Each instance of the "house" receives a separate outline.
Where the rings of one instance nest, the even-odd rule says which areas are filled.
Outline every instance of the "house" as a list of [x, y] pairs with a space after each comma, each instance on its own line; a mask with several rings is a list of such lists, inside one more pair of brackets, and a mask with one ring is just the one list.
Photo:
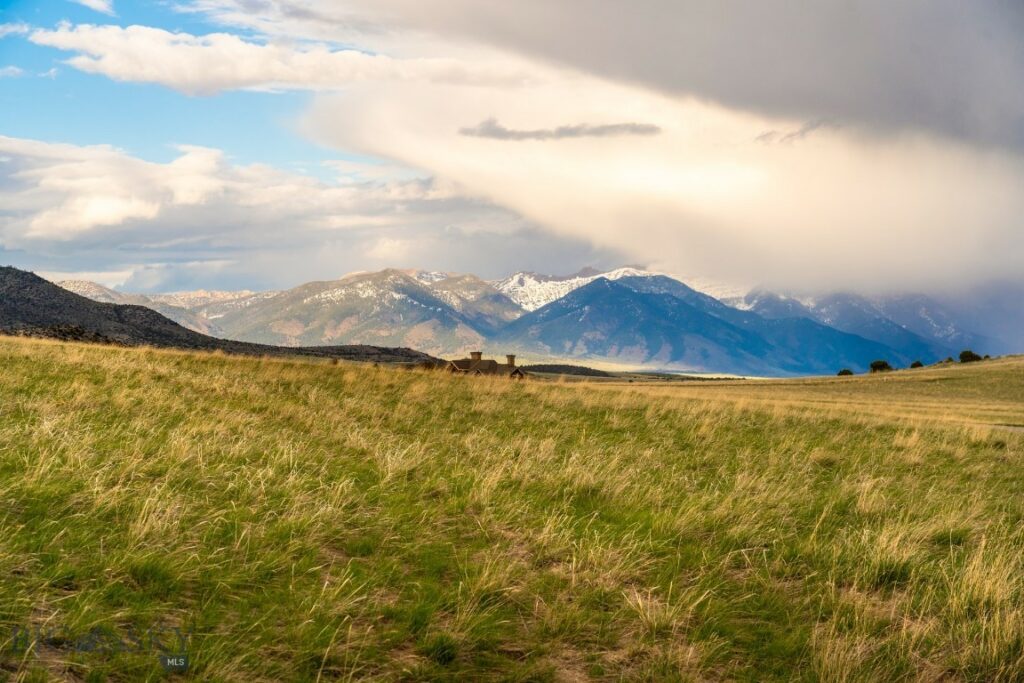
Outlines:
[[480, 351], [470, 352], [470, 358], [449, 361], [446, 367], [447, 371], [453, 373], [477, 375], [500, 375], [515, 379], [521, 379], [525, 377], [525, 373], [515, 365], [515, 355], [506, 355], [506, 364], [501, 364], [492, 359], [484, 360]]

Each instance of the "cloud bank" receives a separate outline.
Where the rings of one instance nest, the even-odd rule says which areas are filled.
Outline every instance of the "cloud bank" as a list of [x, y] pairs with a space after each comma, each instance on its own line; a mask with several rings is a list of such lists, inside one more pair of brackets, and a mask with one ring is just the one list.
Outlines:
[[71, 0], [74, 2], [98, 12], [112, 16], [115, 15], [113, 4], [113, 0]]
[[1024, 147], [1024, 5], [1016, 0], [905, 0], [897, 3], [885, 0], [799, 2], [795, 0], [636, 0], [628, 4], [613, 0], [521, 0], [512, 4], [471, 0], [348, 0], [343, 4], [327, 0], [201, 0], [190, 4], [219, 20], [272, 32], [371, 41], [388, 49], [402, 36], [429, 34], [438, 42], [485, 45], [603, 78], [679, 96], [693, 96], [760, 115], [799, 120], [830, 120], [887, 132], [917, 130], [983, 144]]
[[[5, 224], [8, 242], [82, 240], [148, 225], [170, 230], [173, 245], [198, 243], [204, 259], [222, 258], [214, 243], [235, 255], [270, 244], [271, 224], [298, 226], [308, 247], [320, 236], [327, 250], [339, 229], [368, 264], [389, 255], [427, 265], [446, 220], [487, 255], [494, 235], [543, 234], [546, 244], [579, 246], [670, 271], [773, 285], [868, 289], [957, 287], [995, 277], [1024, 278], [1024, 125], [1024, 6], [1014, 0], [831, 1], [660, 0], [487, 3], [468, 0], [183, 0], [183, 9], [220, 23], [217, 33], [194, 35], [141, 26], [65, 26], [30, 33], [32, 42], [69, 52], [71, 67], [117, 80], [157, 83], [194, 96], [236, 89], [311, 90], [316, 96], [301, 125], [305, 135], [344, 154], [357, 153], [412, 171], [414, 178], [352, 181], [336, 186], [263, 168], [237, 167], [213, 151], [185, 148], [172, 164], [154, 166], [118, 157], [115, 166], [135, 169], [107, 188], [74, 174], [77, 151], [38, 167], [13, 154], [26, 167], [8, 177], [18, 201], [41, 198]], [[507, 271], [532, 254], [500, 249]], [[439, 192], [447, 198], [399, 199], [404, 192]], [[210, 215], [218, 242], [202, 235]], [[499, 141], [559, 142], [566, 144], [495, 144]], [[249, 227], [244, 238], [225, 216]], [[89, 148], [89, 164], [106, 153]]]
[[157, 83], [191, 95], [210, 95], [227, 90], [330, 90], [365, 81], [430, 81], [443, 83], [515, 85], [527, 79], [527, 75], [501, 65], [471, 64], [444, 58], [417, 58], [401, 59], [349, 49], [333, 49], [324, 44], [264, 43], [247, 40], [230, 33], [213, 33], [201, 36], [144, 26], [86, 25], [64, 25], [52, 30], [35, 30], [29, 35], [32, 43], [78, 53], [66, 61], [69, 65], [84, 72], [103, 75], [118, 81]]
[[[468, 199], [451, 184], [422, 176], [405, 167], [330, 161], [336, 174], [331, 183], [261, 165], [235, 165], [218, 149], [182, 146], [168, 163], [147, 162], [112, 147], [57, 144], [0, 136], [0, 262], [148, 290], [203, 287], [286, 287], [314, 278], [331, 279], [356, 269], [429, 265], [456, 270], [477, 270], [488, 276], [504, 275], [500, 257], [508, 250], [520, 251], [525, 265], [545, 269], [571, 258], [615, 262], [582, 243], [550, 239], [515, 215], [480, 200]], [[539, 241], [550, 248], [542, 252], [532, 247]]]
[[[1018, 216], [1024, 215], [1024, 200], [1014, 188], [1024, 183], [1024, 6], [1005, 0], [971, 3], [929, 0], [802, 3], [784, 0], [753, 3], [742, 0], [640, 0], [627, 6], [612, 0], [500, 3], [447, 0], [429, 5], [411, 0], [273, 0], [254, 5], [233, 0], [203, 0], [191, 6], [224, 23], [280, 35], [355, 41], [381, 49], [400, 50], [405, 38], [433, 50], [442, 45], [464, 58], [481, 44], [527, 66], [538, 79], [521, 93], [484, 86], [471, 92], [446, 84], [359, 86], [341, 96], [321, 95], [310, 114], [307, 129], [315, 138], [337, 147], [398, 160], [455, 183], [474, 195], [508, 208], [560, 236], [583, 240], [671, 270], [752, 281], [871, 288], [932, 287], [1024, 273], [1024, 252]], [[658, 136], [580, 137], [569, 147], [489, 146], [489, 139], [551, 139], [564, 121], [641, 121], [660, 130]], [[466, 129], [465, 119], [485, 122]]]
[[[529, 102], [499, 89], [467, 90], [455, 87], [381, 88], [317, 99], [306, 128], [329, 145], [398, 160], [452, 181], [472, 195], [508, 208], [557, 234], [623, 253], [629, 261], [653, 264], [667, 271], [784, 285], [838, 286], [858, 288], [931, 287], [1000, 275], [1018, 277], [1024, 265], [1024, 236], [1019, 228], [1023, 207], [1024, 160], [1017, 156], [922, 133], [873, 138], [847, 128], [810, 127], [797, 121], [769, 119], [690, 100], [680, 100], [598, 80], [578, 79], [531, 89]], [[551, 130], [543, 124], [551, 115], [578, 120], [608, 120], [627, 116], [659, 126], [660, 135], [580, 138], [571, 145], [494, 145], [487, 139], [463, 135], [451, 126], [452, 120], [485, 117], [492, 111], [511, 111], [522, 130]], [[766, 145], [755, 140], [766, 130], [790, 131], [787, 144]]]
[[10, 35], [22, 35], [29, 32], [30, 28], [27, 24], [19, 23], [5, 23], [0, 25], [0, 39]]

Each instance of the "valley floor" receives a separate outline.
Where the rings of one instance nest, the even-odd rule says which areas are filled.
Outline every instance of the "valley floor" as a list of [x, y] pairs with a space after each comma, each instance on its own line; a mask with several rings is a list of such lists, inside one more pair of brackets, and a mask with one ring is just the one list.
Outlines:
[[189, 655], [187, 677], [205, 681], [346, 680], [884, 680], [1019, 681], [1024, 673], [1024, 434], [995, 424], [1024, 425], [1024, 359], [851, 378], [650, 384], [522, 382], [370, 367], [0, 338], [0, 680], [143, 680], [164, 678], [157, 651]]
[[[647, 395], [729, 402], [737, 406], [756, 405], [773, 409], [805, 409], [809, 416], [832, 415], [851, 415], [888, 420], [913, 418], [929, 422], [1024, 429], [1024, 355], [967, 364], [942, 364], [916, 369], [849, 377], [817, 377], [804, 379], [705, 381], [691, 379], [681, 382], [660, 382], [665, 386], [654, 392], [652, 387], [644, 386]], [[611, 386], [622, 387], [624, 382], [608, 382]]]

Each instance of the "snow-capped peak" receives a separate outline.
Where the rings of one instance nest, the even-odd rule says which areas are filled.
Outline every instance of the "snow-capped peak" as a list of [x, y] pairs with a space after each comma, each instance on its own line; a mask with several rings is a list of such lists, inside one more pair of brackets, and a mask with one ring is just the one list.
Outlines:
[[574, 275], [565, 277], [555, 277], [528, 272], [518, 272], [502, 280], [491, 282], [495, 287], [527, 311], [533, 311], [566, 295], [570, 292], [599, 278], [614, 280], [627, 277], [647, 277], [662, 276], [676, 280], [695, 290], [721, 300], [728, 298], [740, 298], [750, 291], [750, 287], [743, 287], [697, 277], [680, 277], [672, 274], [631, 266], [626, 266], [612, 270], [601, 272], [591, 268], [585, 269]]
[[614, 280], [626, 277], [647, 277], [662, 274], [632, 267], [624, 267], [613, 270], [594, 274], [580, 275], [559, 278], [528, 272], [518, 272], [502, 280], [492, 283], [495, 287], [527, 311], [532, 311], [563, 297], [569, 293], [601, 277]]

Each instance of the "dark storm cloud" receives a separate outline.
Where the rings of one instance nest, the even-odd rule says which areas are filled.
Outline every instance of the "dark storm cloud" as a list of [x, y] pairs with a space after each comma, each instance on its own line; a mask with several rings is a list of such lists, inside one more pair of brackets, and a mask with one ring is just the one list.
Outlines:
[[884, 132], [920, 129], [975, 143], [1024, 147], [1024, 3], [1019, 0], [815, 0], [636, 0], [627, 4], [617, 0], [520, 0], [514, 3], [482, 3], [475, 0], [450, 0], [439, 4], [408, 0], [353, 0], [364, 12], [385, 14], [412, 28], [493, 44], [611, 78], [644, 84], [662, 91], [696, 95], [733, 107], [805, 120], [831, 120]]
[[538, 140], [542, 141], [590, 137], [604, 137], [630, 135], [646, 136], [659, 134], [662, 130], [656, 125], [637, 123], [623, 123], [600, 125], [577, 124], [560, 126], [552, 129], [519, 130], [511, 129], [501, 125], [496, 119], [490, 118], [473, 127], [461, 128], [459, 134], [466, 136], [502, 140]]
[[754, 138], [756, 142], [767, 144], [777, 143], [782, 144], [792, 143], [805, 139], [815, 132], [822, 129], [834, 129], [839, 128], [839, 124], [826, 120], [807, 121], [798, 129], [787, 131], [768, 130]]

